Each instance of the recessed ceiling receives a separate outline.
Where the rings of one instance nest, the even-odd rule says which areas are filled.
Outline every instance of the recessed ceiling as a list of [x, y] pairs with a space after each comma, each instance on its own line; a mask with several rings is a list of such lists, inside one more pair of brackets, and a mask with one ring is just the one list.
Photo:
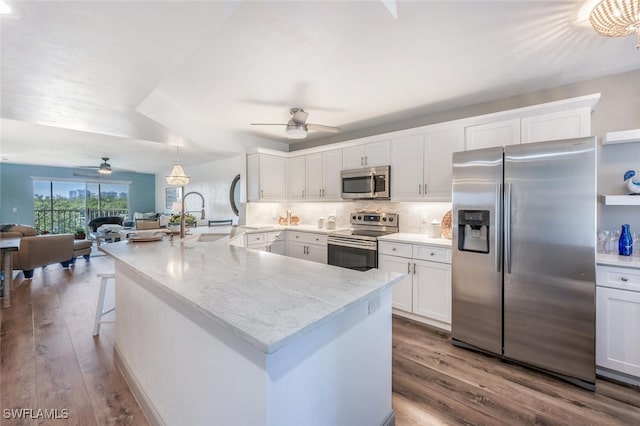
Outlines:
[[[309, 122], [341, 127], [343, 133], [392, 122], [401, 113], [408, 118], [454, 108], [640, 68], [634, 37], [606, 39], [575, 20], [584, 1], [449, 1], [397, 2], [396, 18], [386, 6], [394, 3], [390, 0], [353, 2], [50, 2], [20, 2], [22, 18], [0, 20], [0, 112], [2, 120], [0, 154], [10, 162], [35, 164], [36, 158], [50, 165], [70, 166], [93, 163], [107, 155], [114, 166], [147, 172], [166, 171], [174, 160], [175, 150], [166, 145], [185, 144], [185, 166], [227, 157], [256, 146], [288, 150], [284, 127], [251, 127], [250, 122], [287, 123], [290, 107], [303, 107], [309, 114]], [[309, 139], [326, 137], [322, 132], [310, 132]]]

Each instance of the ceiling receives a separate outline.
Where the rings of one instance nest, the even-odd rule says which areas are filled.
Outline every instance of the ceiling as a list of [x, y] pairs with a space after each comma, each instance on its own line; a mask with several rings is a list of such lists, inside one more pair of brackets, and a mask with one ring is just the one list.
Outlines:
[[[278, 1], [143, 1], [133, 2], [79, 1], [14, 1], [21, 8], [21, 19], [0, 18], [0, 156], [4, 162], [66, 166], [98, 165], [102, 156], [110, 157], [112, 166], [151, 173], [168, 172], [177, 155], [175, 145], [181, 145], [180, 158], [185, 167], [227, 157], [256, 146], [289, 150], [283, 127], [251, 127], [252, 122], [287, 123], [290, 107], [303, 107], [309, 114], [308, 122], [341, 127], [343, 133], [391, 123], [400, 116], [410, 118], [515, 95], [640, 68], [640, 52], [635, 49], [635, 37], [609, 38], [598, 35], [578, 15], [585, 0], [527, 1], [407, 1], [379, 0], [346, 2]], [[326, 133], [310, 132], [309, 138], [324, 138]]]

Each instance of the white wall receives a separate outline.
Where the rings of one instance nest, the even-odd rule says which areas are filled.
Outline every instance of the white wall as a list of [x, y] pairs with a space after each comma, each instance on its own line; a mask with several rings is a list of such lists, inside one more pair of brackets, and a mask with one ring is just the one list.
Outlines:
[[[189, 185], [185, 187], [185, 193], [196, 191], [202, 194], [205, 199], [205, 220], [200, 220], [201, 200], [197, 195], [191, 195], [186, 198], [186, 209], [196, 216], [200, 225], [206, 225], [208, 220], [233, 219], [234, 223], [238, 223], [238, 217], [232, 212], [229, 200], [229, 194], [232, 181], [236, 175], [243, 174], [244, 163], [243, 154], [226, 159], [195, 166], [185, 167], [185, 173], [191, 177]], [[166, 183], [164, 174], [156, 174], [156, 212], [171, 213], [165, 206], [165, 190], [168, 186]], [[167, 165], [167, 174], [170, 170], [172, 165]]]

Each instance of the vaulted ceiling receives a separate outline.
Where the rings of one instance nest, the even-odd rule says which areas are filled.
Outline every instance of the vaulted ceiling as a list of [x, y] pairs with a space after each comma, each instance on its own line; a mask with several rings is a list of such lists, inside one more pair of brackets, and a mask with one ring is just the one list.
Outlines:
[[[585, 1], [407, 1], [379, 0], [346, 2], [286, 1], [142, 1], [138, 2], [72, 1], [15, 1], [21, 9], [21, 19], [0, 18], [0, 156], [6, 162], [68, 166], [97, 165], [105, 155], [113, 166], [147, 172], [166, 172], [176, 158], [175, 144], [182, 145], [180, 159], [187, 166], [227, 157], [255, 146], [288, 150], [283, 126], [250, 126], [252, 122], [287, 123], [290, 107], [303, 107], [309, 114], [309, 122], [338, 126], [345, 132], [388, 123], [400, 115], [408, 118], [640, 68], [640, 54], [633, 38], [605, 38], [592, 31], [579, 12]], [[323, 138], [323, 132], [311, 132], [308, 138]]]

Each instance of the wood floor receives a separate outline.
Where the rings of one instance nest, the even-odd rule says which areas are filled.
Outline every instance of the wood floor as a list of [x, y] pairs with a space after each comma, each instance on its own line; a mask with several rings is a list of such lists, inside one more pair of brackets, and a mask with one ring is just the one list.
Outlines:
[[447, 333], [442, 333], [410, 321], [394, 317], [393, 328], [393, 405], [398, 425], [518, 425], [640, 425], [640, 389], [623, 386], [602, 380], [597, 380], [595, 392], [587, 391], [544, 374], [488, 356], [453, 346], [449, 341]]
[[[11, 307], [0, 311], [0, 425], [148, 425], [145, 418], [113, 361], [114, 325], [103, 324], [99, 338], [91, 336], [99, 283], [96, 273], [113, 271], [112, 259], [103, 256], [92, 258], [90, 262], [79, 259], [73, 271], [66, 271], [55, 265], [37, 270], [31, 283], [18, 275]], [[414, 425], [424, 426], [448, 424], [487, 425], [640, 425], [640, 390], [598, 380], [596, 393], [592, 393], [550, 377], [486, 356], [451, 346], [446, 335], [407, 320], [393, 318], [393, 404], [397, 426]], [[5, 409], [31, 408], [35, 418], [39, 409], [69, 410], [69, 420], [28, 419], [5, 419]]]
[[[57, 264], [36, 270], [32, 282], [25, 281], [20, 273], [15, 280], [16, 287], [12, 294], [10, 307], [2, 310], [0, 330], [0, 420], [1, 425], [148, 425], [146, 419], [113, 361], [114, 324], [104, 324], [98, 337], [92, 337], [93, 324], [100, 280], [96, 276], [97, 272], [113, 272], [113, 260], [101, 255], [86, 262], [80, 257], [72, 270], [64, 270]], [[7, 419], [4, 409], [34, 409], [23, 419]], [[37, 409], [57, 410], [58, 420], [37, 418], [45, 415]], [[64, 409], [68, 410], [69, 419], [59, 419], [65, 416]]]

